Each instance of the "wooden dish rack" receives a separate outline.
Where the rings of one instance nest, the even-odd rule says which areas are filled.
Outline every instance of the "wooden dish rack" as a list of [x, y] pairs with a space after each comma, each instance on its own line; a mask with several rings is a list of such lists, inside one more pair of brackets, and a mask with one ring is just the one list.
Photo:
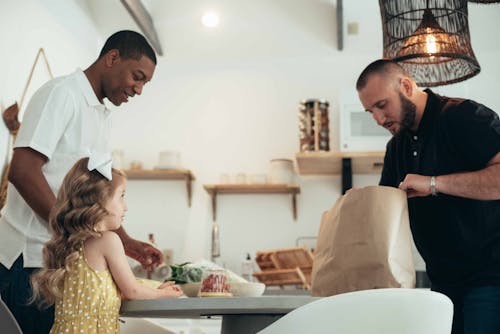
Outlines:
[[295, 248], [289, 248], [266, 251], [258, 251], [256, 254], [256, 262], [261, 270], [252, 274], [260, 282], [270, 286], [299, 285], [305, 289], [310, 289], [311, 285], [311, 276], [313, 260], [313, 255], [311, 251], [304, 247], [299, 247]]

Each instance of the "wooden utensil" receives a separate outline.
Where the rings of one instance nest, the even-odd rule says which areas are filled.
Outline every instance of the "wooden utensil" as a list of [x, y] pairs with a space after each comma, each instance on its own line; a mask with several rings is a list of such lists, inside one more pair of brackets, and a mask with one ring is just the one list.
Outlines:
[[[17, 102], [5, 109], [2, 114], [2, 118], [12, 137], [10, 144], [9, 142], [8, 152], [10, 152], [11, 148], [16, 137], [20, 126], [20, 123], [18, 119], [19, 110]], [[0, 210], [4, 205], [6, 200], [8, 179], [8, 175], [10, 164], [11, 163], [7, 162], [3, 170], [2, 175], [0, 186]]]

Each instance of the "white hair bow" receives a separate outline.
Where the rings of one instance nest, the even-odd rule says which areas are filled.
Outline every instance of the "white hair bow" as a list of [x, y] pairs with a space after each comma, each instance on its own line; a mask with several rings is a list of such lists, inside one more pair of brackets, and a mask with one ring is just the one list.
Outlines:
[[112, 161], [110, 153], [98, 152], [95, 151], [90, 153], [89, 157], [88, 166], [88, 171], [96, 170], [102, 175], [109, 180], [112, 180]]

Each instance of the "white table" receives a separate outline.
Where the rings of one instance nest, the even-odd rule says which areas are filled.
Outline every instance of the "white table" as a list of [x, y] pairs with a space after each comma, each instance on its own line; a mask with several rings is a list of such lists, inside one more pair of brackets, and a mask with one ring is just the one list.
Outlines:
[[292, 310], [313, 301], [321, 298], [319, 297], [301, 296], [264, 296], [259, 297], [201, 298], [190, 298], [145, 300], [123, 301], [121, 309], [121, 315], [127, 317], [170, 318], [193, 318], [217, 316], [222, 316], [221, 334], [236, 333], [240, 334], [255, 333], [264, 328]]

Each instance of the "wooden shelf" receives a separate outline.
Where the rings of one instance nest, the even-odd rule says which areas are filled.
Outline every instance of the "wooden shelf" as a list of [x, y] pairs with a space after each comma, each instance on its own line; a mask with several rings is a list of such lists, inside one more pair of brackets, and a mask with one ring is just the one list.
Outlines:
[[302, 152], [296, 153], [296, 157], [299, 175], [342, 175], [342, 194], [352, 187], [352, 174], [381, 174], [385, 152], [332, 152], [318, 151], [316, 152]]
[[329, 152], [320, 151], [316, 152], [300, 152], [296, 154], [299, 175], [338, 175], [342, 174], [342, 163], [343, 159], [352, 159], [352, 174], [379, 174], [382, 169], [385, 152]]
[[296, 195], [300, 193], [300, 188], [298, 185], [290, 184], [215, 184], [213, 185], [204, 185], [204, 189], [210, 194], [212, 200], [213, 220], [214, 222], [216, 219], [216, 198], [218, 194], [292, 194], [292, 206], [294, 219], [296, 220], [297, 214]]
[[192, 182], [195, 178], [191, 171], [186, 169], [154, 169], [150, 170], [140, 169], [131, 169], [129, 170], [124, 170], [129, 180], [185, 180], [186, 184], [187, 193], [188, 201], [188, 206], [191, 207], [192, 199]]

